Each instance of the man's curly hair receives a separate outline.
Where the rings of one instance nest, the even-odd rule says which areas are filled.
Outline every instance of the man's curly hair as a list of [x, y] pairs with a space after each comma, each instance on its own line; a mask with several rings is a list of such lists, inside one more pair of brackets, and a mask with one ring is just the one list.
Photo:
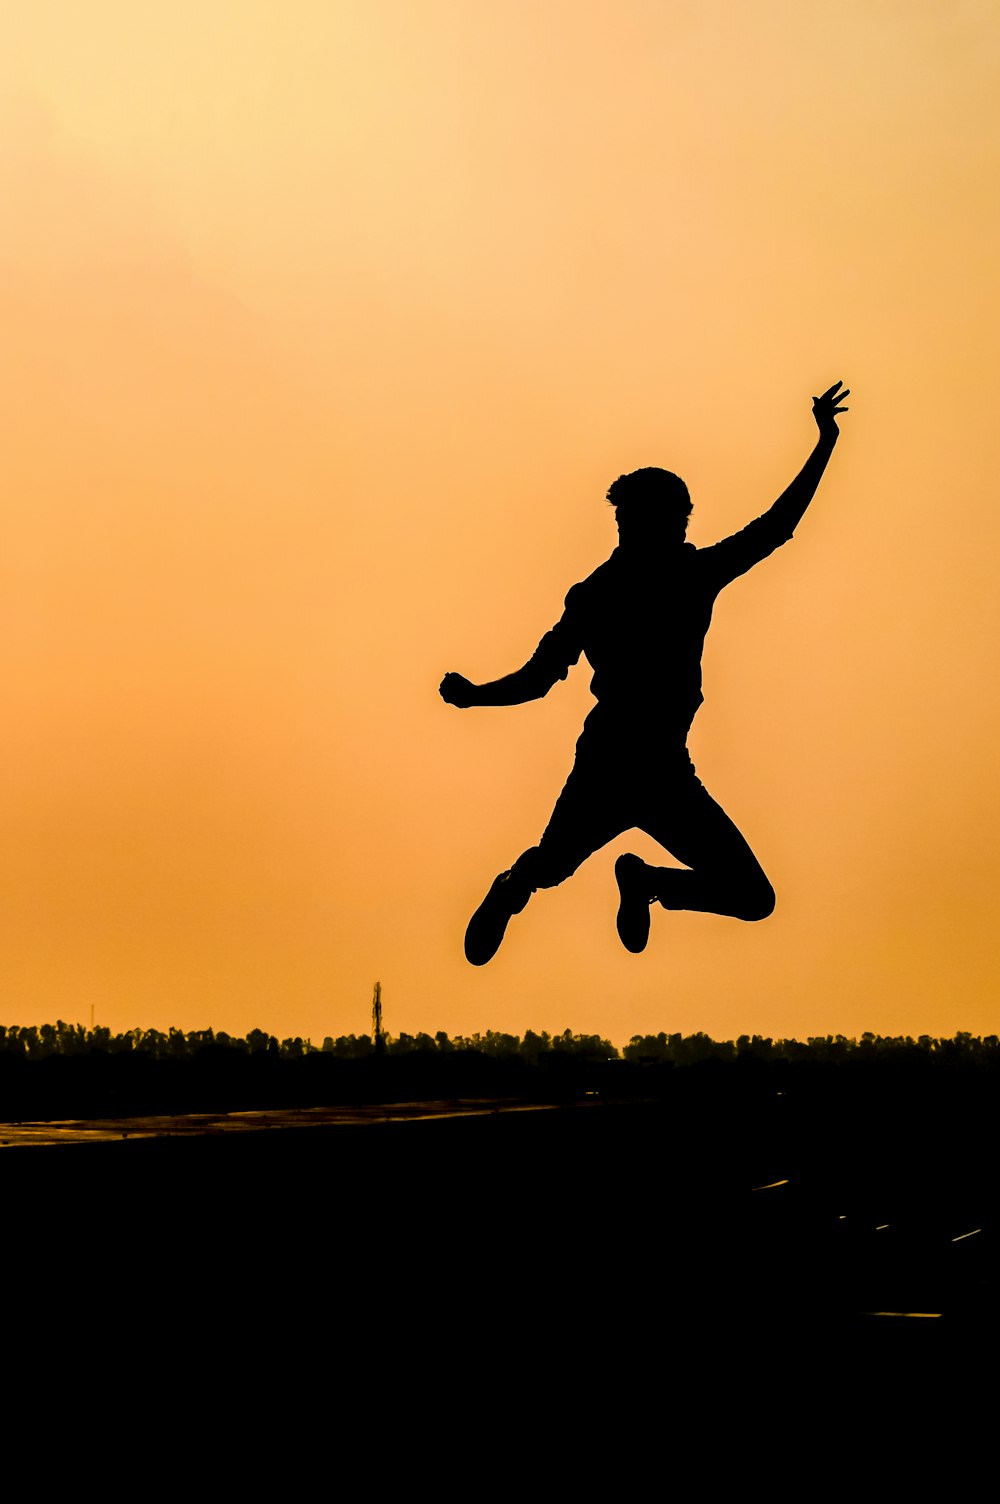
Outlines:
[[645, 467], [620, 476], [612, 484], [607, 493], [607, 500], [615, 509], [626, 503], [630, 507], [634, 505], [652, 505], [658, 508], [667, 508], [685, 517], [690, 516], [692, 505], [686, 484], [676, 475], [659, 467]]

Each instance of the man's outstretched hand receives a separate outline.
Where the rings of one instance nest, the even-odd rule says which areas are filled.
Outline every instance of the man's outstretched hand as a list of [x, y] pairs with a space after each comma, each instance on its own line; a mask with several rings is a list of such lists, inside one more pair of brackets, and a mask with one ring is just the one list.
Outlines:
[[467, 708], [475, 704], [475, 686], [463, 676], [454, 672], [449, 672], [444, 677], [439, 687], [439, 692], [444, 701], [459, 708]]
[[849, 409], [838, 405], [850, 394], [850, 390], [843, 388], [843, 383], [838, 381], [820, 396], [813, 398], [813, 412], [821, 437], [837, 438], [839, 430], [836, 420], [837, 415]]

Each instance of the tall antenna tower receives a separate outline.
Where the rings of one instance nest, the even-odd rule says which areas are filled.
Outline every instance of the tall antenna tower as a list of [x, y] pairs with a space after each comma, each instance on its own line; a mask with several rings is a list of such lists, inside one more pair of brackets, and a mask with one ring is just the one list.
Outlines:
[[374, 985], [374, 990], [372, 1008], [372, 1038], [376, 1056], [384, 1056], [386, 1045], [386, 1039], [383, 1030], [381, 984], [377, 980]]

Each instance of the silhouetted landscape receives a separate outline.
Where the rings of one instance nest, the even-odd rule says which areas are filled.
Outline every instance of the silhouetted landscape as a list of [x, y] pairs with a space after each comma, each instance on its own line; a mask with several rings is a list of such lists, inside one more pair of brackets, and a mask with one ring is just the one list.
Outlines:
[[744, 1035], [734, 1041], [717, 1041], [702, 1033], [634, 1036], [622, 1050], [598, 1035], [527, 1031], [523, 1037], [495, 1030], [451, 1038], [445, 1032], [384, 1035], [379, 1050], [370, 1035], [327, 1036], [319, 1046], [298, 1036], [282, 1039], [258, 1029], [241, 1037], [218, 1031], [86, 1028], [61, 1021], [39, 1026], [0, 1026], [0, 1117], [4, 1120], [230, 1111], [494, 1095], [543, 1102], [593, 1098], [659, 1098], [681, 1093], [789, 1093], [803, 1107], [833, 1098], [900, 1100], [916, 1093], [982, 1092], [987, 1100], [1000, 1078], [1000, 1038], [959, 1033], [952, 1038], [864, 1035], [858, 1040], [836, 1035], [799, 1040]]
[[417, 1377], [429, 1415], [442, 1392], [454, 1403], [621, 1404], [645, 1413], [727, 1355], [755, 1373], [808, 1371], [877, 1385], [935, 1370], [997, 1323], [1000, 1174], [996, 1157], [1000, 1044], [996, 1037], [712, 1040], [703, 1034], [636, 1036], [620, 1051], [597, 1035], [388, 1036], [379, 1055], [366, 1035], [310, 1040], [174, 1030], [117, 1033], [60, 1024], [0, 1029], [0, 1183], [5, 1213], [8, 1291], [45, 1289], [50, 1340], [71, 1338], [99, 1373], [106, 1345], [117, 1384], [125, 1361], [151, 1363], [164, 1382], [188, 1384], [191, 1350], [250, 1365], [298, 1363], [318, 1351], [348, 1387], [382, 1380], [386, 1369]]

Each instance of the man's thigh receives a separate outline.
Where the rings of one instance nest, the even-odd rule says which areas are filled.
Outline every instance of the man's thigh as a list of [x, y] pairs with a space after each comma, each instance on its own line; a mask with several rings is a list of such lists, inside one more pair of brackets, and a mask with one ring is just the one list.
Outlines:
[[675, 858], [693, 870], [725, 869], [729, 873], [750, 876], [763, 875], [763, 870], [745, 838], [732, 820], [706, 790], [692, 768], [665, 778], [661, 784], [643, 791], [642, 806], [636, 825], [667, 849]]
[[610, 841], [633, 823], [624, 792], [618, 785], [613, 770], [595, 758], [578, 758], [559, 797], [537, 848], [537, 887], [555, 886], [573, 873], [585, 859]]

